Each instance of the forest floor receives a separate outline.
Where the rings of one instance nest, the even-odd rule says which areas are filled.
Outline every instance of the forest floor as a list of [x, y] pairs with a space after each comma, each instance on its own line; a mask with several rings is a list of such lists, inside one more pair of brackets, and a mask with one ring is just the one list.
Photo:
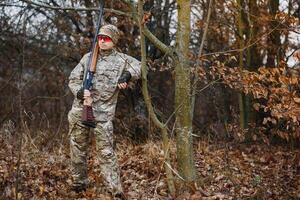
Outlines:
[[[282, 146], [272, 146], [264, 144], [245, 144], [221, 141], [210, 143], [206, 141], [196, 141], [195, 146], [195, 162], [202, 185], [199, 189], [190, 194], [186, 193], [176, 198], [180, 200], [187, 199], [195, 200], [206, 199], [300, 199], [300, 149], [293, 149]], [[20, 163], [18, 164], [19, 151], [13, 139], [0, 135], [0, 199], [106, 199], [97, 192], [97, 188], [100, 184], [99, 171], [95, 165], [92, 152], [89, 159], [89, 176], [91, 185], [86, 192], [78, 194], [71, 191], [71, 181], [69, 165], [70, 161], [67, 139], [57, 144], [52, 144], [53, 148], [40, 148], [31, 140], [24, 140]], [[122, 181], [125, 192], [130, 200], [157, 199], [172, 199], [168, 194], [163, 165], [164, 160], [160, 142], [149, 141], [142, 144], [134, 144], [128, 140], [117, 138], [117, 152], [122, 175]], [[175, 161], [175, 149], [173, 143], [171, 150], [173, 163]], [[18, 169], [20, 173], [17, 181]]]

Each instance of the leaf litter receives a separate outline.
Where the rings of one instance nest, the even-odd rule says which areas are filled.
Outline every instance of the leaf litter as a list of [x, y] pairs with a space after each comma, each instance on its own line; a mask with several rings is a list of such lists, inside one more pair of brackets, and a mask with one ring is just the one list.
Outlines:
[[[300, 199], [300, 150], [279, 146], [271, 146], [264, 144], [243, 144], [227, 142], [221, 142], [211, 143], [200, 141], [195, 145], [195, 162], [200, 182], [199, 189], [191, 193], [186, 192], [174, 198], [169, 195], [163, 165], [163, 159], [162, 143], [150, 141], [143, 144], [133, 144], [128, 140], [123, 142], [117, 144], [116, 150], [121, 171], [121, 178], [125, 192], [129, 199], [165, 200], [170, 199], [203, 200], [222, 199]], [[57, 145], [52, 151], [39, 150], [24, 146], [22, 150], [22, 158], [20, 163], [18, 191], [16, 191], [17, 163], [18, 159], [17, 148], [0, 136], [0, 199], [111, 199], [101, 194], [101, 180], [99, 168], [94, 158], [95, 154], [94, 148], [89, 157], [89, 178], [91, 183], [87, 191], [77, 194], [71, 190], [70, 161], [68, 145]], [[171, 165], [176, 169], [175, 144], [172, 144], [171, 154], [172, 160]]]

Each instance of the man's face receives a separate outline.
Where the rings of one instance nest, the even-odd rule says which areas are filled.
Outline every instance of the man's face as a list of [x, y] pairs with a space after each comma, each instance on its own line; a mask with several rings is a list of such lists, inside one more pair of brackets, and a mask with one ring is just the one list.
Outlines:
[[100, 49], [104, 50], [108, 50], [113, 48], [114, 46], [114, 44], [111, 38], [107, 36], [103, 35], [98, 35], [98, 44]]

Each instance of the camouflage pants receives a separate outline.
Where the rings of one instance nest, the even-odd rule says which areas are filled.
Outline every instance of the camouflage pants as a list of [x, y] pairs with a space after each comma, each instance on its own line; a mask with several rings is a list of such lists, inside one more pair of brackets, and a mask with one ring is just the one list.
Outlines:
[[[96, 147], [97, 155], [96, 160], [100, 167], [101, 175], [104, 180], [104, 184], [108, 190], [114, 194], [122, 191], [119, 168], [117, 163], [117, 159], [113, 149], [113, 125], [111, 121], [104, 122], [98, 122], [96, 127], [94, 130], [94, 134], [96, 138]], [[87, 164], [87, 158], [89, 138], [89, 129], [77, 122], [76, 124], [70, 127], [70, 139], [71, 159], [72, 169], [73, 185], [85, 185], [88, 183]]]

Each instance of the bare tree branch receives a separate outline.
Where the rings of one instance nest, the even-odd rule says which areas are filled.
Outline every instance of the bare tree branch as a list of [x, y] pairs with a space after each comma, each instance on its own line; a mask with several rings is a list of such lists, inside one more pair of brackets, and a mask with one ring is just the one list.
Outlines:
[[[26, 3], [29, 5], [37, 6], [40, 7], [53, 10], [63, 10], [68, 11], [66, 10], [81, 11], [97, 11], [100, 9], [96, 7], [87, 8], [83, 7], [68, 7], [52, 6], [42, 3], [35, 2], [28, 0], [19, 0]], [[104, 11], [107, 12], [113, 13], [118, 15], [122, 15], [130, 17], [133, 16], [129, 13], [128, 13], [113, 9], [104, 8]]]
[[[208, 30], [209, 23], [210, 19], [212, 6], [213, 0], [210, 0], [208, 10], [207, 17], [205, 25], [205, 27], [201, 42], [197, 58], [196, 65], [196, 67], [197, 69], [201, 62], [200, 58], [202, 54], [203, 49], [206, 38], [206, 37]], [[192, 95], [191, 110], [192, 120], [194, 115], [195, 100], [196, 96], [197, 82], [199, 81], [199, 77], [196, 70], [195, 77], [195, 78], [192, 85]]]
[[24, 8], [27, 6], [18, 5], [12, 4], [8, 4], [2, 3], [1, 2], [0, 7], [13, 7]]
[[[81, 7], [67, 7], [53, 6], [41, 3], [28, 0], [19, 0], [26, 3], [29, 5], [54, 10], [61, 10], [65, 11], [69, 10], [80, 11], [98, 11], [99, 9], [100, 8], [93, 7], [89, 8]], [[143, 26], [142, 30], [145, 35], [155, 46], [163, 52], [171, 56], [173, 55], [173, 50], [162, 42], [154, 35], [153, 35], [147, 27]], [[123, 0], [123, 2], [130, 6], [132, 10], [132, 13], [128, 12], [125, 12], [113, 9], [104, 8], [104, 11], [114, 13], [114, 14], [126, 16], [132, 18], [137, 22], [138, 22], [137, 14], [136, 10], [136, 6], [134, 3], [127, 0]]]
[[175, 195], [175, 191], [174, 178], [170, 168], [168, 168], [170, 161], [170, 155], [169, 151], [170, 145], [170, 141], [168, 137], [167, 127], [158, 119], [153, 107], [152, 104], [148, 89], [147, 76], [146, 55], [146, 48], [145, 37], [142, 31], [142, 30], [144, 26], [143, 17], [144, 14], [143, 9], [143, 5], [142, 0], [139, 0], [138, 5], [138, 17], [137, 17], [140, 30], [141, 53], [142, 77], [142, 90], [144, 98], [150, 117], [156, 126], [160, 128], [162, 134], [164, 155], [165, 163], [164, 161], [167, 180], [168, 188], [173, 196]]
[[[159, 40], [144, 24], [143, 25], [141, 28], [142, 31], [145, 36], [159, 49], [166, 54], [173, 57], [174, 53], [173, 49], [168, 46]], [[136, 10], [137, 5], [133, 2], [129, 0], [121, 0], [125, 3], [131, 8], [132, 15], [130, 16], [138, 23], [139, 23], [139, 19], [138, 14]], [[141, 17], [143, 17], [142, 15]]]
[[142, 29], [143, 35], [144, 33], [146, 37], [159, 49], [166, 54], [171, 55], [169, 56], [173, 56], [174, 51], [173, 50], [173, 49], [166, 45], [162, 42], [154, 35], [153, 34], [147, 27], [143, 26]]

